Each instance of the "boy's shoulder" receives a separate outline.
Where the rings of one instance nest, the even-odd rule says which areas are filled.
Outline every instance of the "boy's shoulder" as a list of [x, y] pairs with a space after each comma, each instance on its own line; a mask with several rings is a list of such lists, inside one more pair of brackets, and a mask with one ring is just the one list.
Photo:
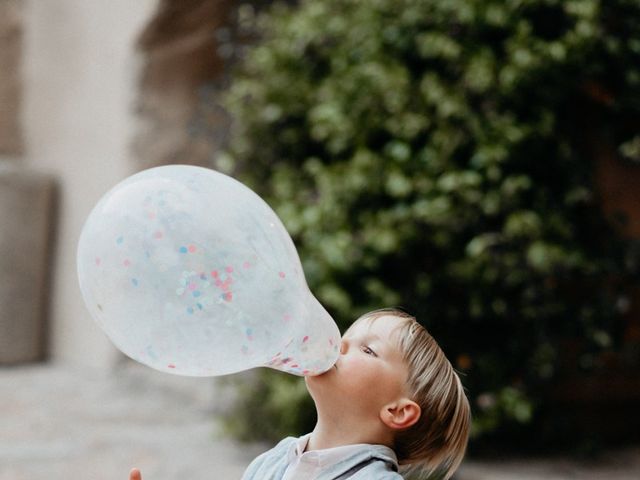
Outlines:
[[253, 460], [243, 475], [242, 480], [249, 480], [260, 479], [281, 478], [286, 470], [288, 463], [287, 458], [287, 454], [292, 446], [298, 440], [294, 437], [287, 437], [282, 440], [274, 447], [266, 451]]

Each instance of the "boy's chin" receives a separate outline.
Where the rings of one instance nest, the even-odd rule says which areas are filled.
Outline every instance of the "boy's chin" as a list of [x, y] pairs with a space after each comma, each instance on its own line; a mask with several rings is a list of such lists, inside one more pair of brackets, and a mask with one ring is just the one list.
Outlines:
[[317, 375], [308, 375], [304, 377], [307, 384], [315, 384], [313, 383], [321, 382], [335, 374], [337, 368], [334, 364], [329, 370]]

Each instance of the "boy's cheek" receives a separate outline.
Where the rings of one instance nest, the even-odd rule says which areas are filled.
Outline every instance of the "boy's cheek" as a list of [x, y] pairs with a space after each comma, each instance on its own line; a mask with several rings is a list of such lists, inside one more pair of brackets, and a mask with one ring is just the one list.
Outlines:
[[341, 381], [346, 383], [351, 389], [356, 389], [363, 384], [374, 383], [377, 381], [378, 373], [368, 362], [355, 359], [354, 360], [340, 364], [336, 373], [340, 376]]
[[350, 355], [352, 356], [347, 356], [342, 359], [338, 364], [340, 369], [344, 366], [350, 370], [359, 370], [365, 367], [366, 363], [362, 357], [355, 355]]

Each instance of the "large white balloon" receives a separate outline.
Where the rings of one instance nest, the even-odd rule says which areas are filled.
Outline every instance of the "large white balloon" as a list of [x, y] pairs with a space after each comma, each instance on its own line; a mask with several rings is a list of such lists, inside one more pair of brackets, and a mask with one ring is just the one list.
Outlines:
[[328, 370], [337, 360], [340, 334], [335, 322], [309, 291], [294, 244], [278, 217], [258, 195], [234, 179], [212, 170], [193, 166], [173, 165], [150, 169], [129, 177], [109, 191], [99, 202], [88, 217], [81, 234], [78, 249], [78, 273], [81, 291], [90, 313], [118, 348], [133, 359], [161, 371], [190, 376], [211, 376], [227, 374], [263, 365], [298, 375], [316, 375]]

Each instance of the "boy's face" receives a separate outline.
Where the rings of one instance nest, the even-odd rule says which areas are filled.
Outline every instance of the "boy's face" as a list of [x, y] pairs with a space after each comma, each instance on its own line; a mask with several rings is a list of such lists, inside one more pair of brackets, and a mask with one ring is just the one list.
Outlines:
[[335, 366], [324, 374], [306, 378], [307, 386], [318, 408], [352, 416], [361, 416], [371, 419], [373, 415], [377, 417], [382, 407], [406, 395], [405, 388], [408, 371], [397, 346], [397, 328], [401, 323], [399, 318], [391, 316], [382, 316], [372, 322], [364, 321], [358, 322], [345, 332], [341, 344], [340, 355]]

